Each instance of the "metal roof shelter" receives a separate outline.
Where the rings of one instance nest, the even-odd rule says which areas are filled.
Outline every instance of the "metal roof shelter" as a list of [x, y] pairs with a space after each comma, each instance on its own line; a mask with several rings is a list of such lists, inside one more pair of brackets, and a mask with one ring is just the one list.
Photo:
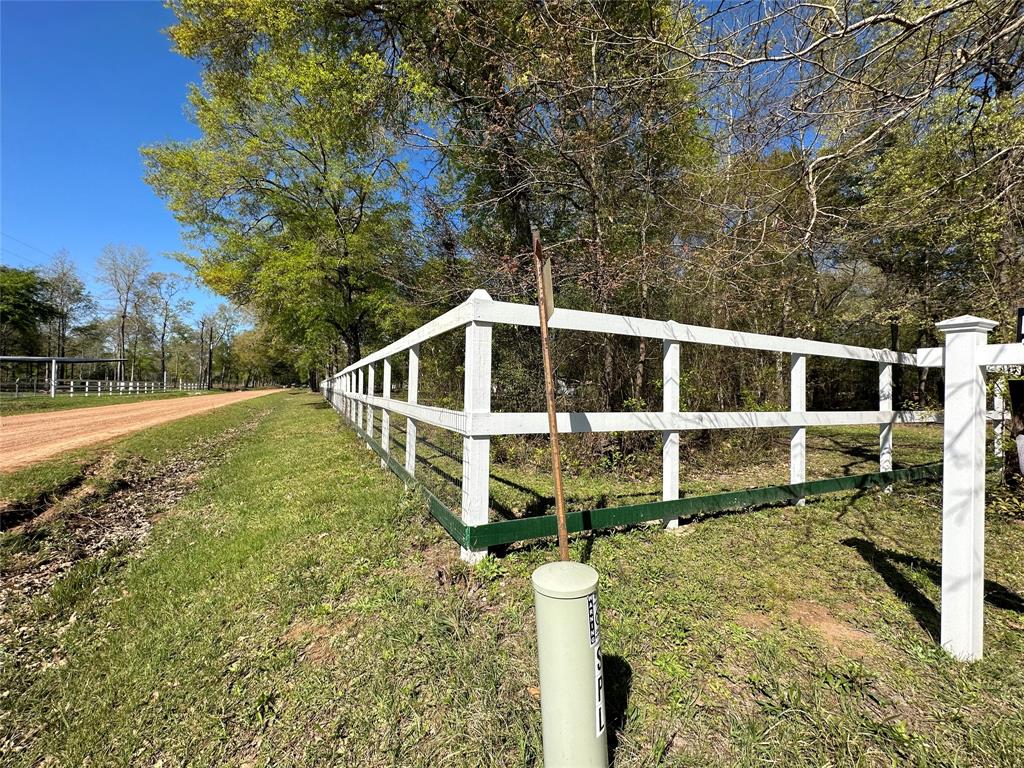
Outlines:
[[55, 397], [56, 393], [57, 363], [64, 364], [112, 363], [124, 362], [126, 358], [71, 357], [51, 356], [5, 356], [0, 356], [0, 363], [48, 363], [50, 367], [50, 396]]

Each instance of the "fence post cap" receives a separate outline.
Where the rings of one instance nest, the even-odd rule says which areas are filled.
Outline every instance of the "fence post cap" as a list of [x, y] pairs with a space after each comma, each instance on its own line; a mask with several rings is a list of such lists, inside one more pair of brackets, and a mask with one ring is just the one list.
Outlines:
[[998, 322], [970, 315], [963, 315], [958, 317], [936, 323], [936, 328], [944, 333], [952, 333], [973, 331], [980, 332], [989, 332], [997, 326]]
[[470, 301], [492, 301], [492, 299], [487, 291], [481, 288], [479, 288], [474, 290], [471, 294], [469, 298]]
[[538, 593], [550, 597], [560, 599], [572, 599], [582, 597], [595, 592], [598, 582], [598, 574], [595, 569], [582, 563], [558, 561], [546, 564], [536, 569], [532, 575], [533, 586]]

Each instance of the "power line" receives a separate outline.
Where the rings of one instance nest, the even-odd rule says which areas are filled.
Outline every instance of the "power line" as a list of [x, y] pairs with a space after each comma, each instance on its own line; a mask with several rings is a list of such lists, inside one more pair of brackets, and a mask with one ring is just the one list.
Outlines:
[[6, 237], [18, 243], [42, 254], [48, 257], [52, 257], [54, 254], [37, 247], [27, 242], [5, 232], [0, 232], [4, 238]]
[[21, 254], [11, 250], [10, 248], [4, 246], [0, 246], [0, 252], [4, 253], [6, 256], [13, 257], [22, 261], [22, 263], [32, 266], [33, 264], [32, 260], [28, 257], [26, 257]]

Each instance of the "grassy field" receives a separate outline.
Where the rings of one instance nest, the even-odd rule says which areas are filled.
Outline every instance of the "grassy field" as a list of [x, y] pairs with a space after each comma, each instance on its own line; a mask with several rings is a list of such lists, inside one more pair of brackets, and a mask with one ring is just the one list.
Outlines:
[[[542, 764], [530, 572], [555, 556], [551, 542], [519, 545], [471, 570], [458, 561], [456, 548], [424, 510], [314, 395], [283, 393], [148, 430], [118, 444], [109, 473], [142, 463], [155, 486], [163, 467], [176, 467], [183, 446], [205, 446], [206, 461], [179, 474], [188, 490], [168, 503], [151, 502], [145, 536], [78, 564], [43, 593], [5, 603], [0, 662], [0, 762], [6, 765], [517, 766]], [[986, 658], [973, 666], [954, 663], [936, 648], [939, 544], [938, 486], [909, 484], [891, 493], [846, 494], [806, 504], [712, 517], [668, 533], [652, 527], [573, 539], [573, 552], [599, 569], [610, 717], [616, 766], [1018, 766], [1024, 753], [1024, 538], [1018, 500], [996, 498], [988, 522]], [[870, 463], [869, 432], [817, 434], [809, 474]], [[691, 490], [742, 487], [785, 472], [775, 455], [728, 472], [700, 466], [683, 477]], [[41, 556], [67, 518], [59, 516], [32, 534], [7, 532], [0, 541], [5, 580]], [[62, 470], [38, 468], [2, 478], [0, 497], [39, 497], [71, 465]], [[917, 434], [922, 458], [934, 450], [934, 432], [897, 434], [899, 460], [911, 463]], [[522, 503], [546, 492], [541, 472], [526, 470], [505, 478], [523, 489]], [[610, 497], [646, 491], [596, 470], [591, 478]], [[592, 491], [581, 468], [574, 493]]]
[[148, 394], [130, 395], [109, 395], [105, 393], [99, 396], [92, 392], [88, 397], [83, 394], [70, 395], [61, 393], [54, 398], [42, 395], [35, 395], [16, 398], [10, 397], [0, 398], [0, 416], [10, 416], [33, 413], [83, 408], [201, 395], [209, 392], [190, 392], [173, 390]]

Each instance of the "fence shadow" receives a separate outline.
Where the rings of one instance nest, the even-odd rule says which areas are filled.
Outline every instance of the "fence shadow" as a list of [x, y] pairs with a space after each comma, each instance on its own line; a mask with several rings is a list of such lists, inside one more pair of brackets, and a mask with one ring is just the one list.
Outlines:
[[[936, 561], [882, 548], [865, 539], [852, 537], [844, 539], [841, 543], [856, 550], [866, 562], [875, 569], [894, 593], [908, 608], [920, 626], [938, 643], [939, 638], [940, 616], [937, 606], [917, 586], [900, 572], [899, 566], [910, 567], [923, 573], [935, 584], [941, 586], [941, 566]], [[985, 578], [984, 585], [984, 599], [989, 605], [1024, 615], [1024, 599], [1019, 594], [996, 582]]]

